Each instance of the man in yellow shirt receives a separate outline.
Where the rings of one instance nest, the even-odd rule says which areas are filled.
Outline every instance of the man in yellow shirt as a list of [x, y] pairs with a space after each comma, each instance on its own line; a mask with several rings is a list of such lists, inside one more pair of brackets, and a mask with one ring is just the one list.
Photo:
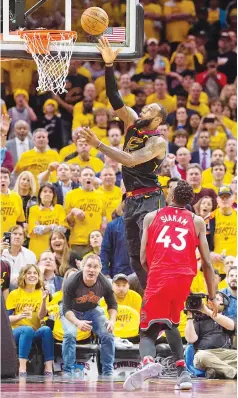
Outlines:
[[89, 166], [93, 169], [95, 173], [96, 173], [100, 172], [103, 168], [104, 166], [103, 162], [99, 159], [93, 156], [90, 156], [90, 151], [91, 147], [88, 145], [84, 139], [78, 139], [77, 141], [76, 148], [78, 156], [75, 157], [67, 161], [69, 162], [66, 162], [70, 164], [74, 163], [78, 164], [81, 168]]
[[220, 273], [225, 273], [222, 252], [227, 256], [237, 256], [237, 216], [236, 212], [232, 207], [234, 199], [232, 189], [227, 186], [223, 186], [219, 188], [218, 195], [217, 199], [218, 207], [210, 216], [209, 222], [210, 232], [210, 244], [211, 258], [213, 262], [214, 267], [217, 268]]
[[109, 118], [109, 111], [103, 107], [104, 108], [99, 108], [95, 109], [93, 113], [94, 115], [94, 122], [95, 124], [93, 128], [92, 126], [92, 130], [97, 136], [100, 140], [106, 137], [107, 133], [107, 129]]
[[212, 183], [205, 184], [204, 183], [203, 188], [207, 188], [212, 189], [218, 194], [219, 188], [224, 185], [224, 179], [226, 171], [226, 167], [225, 164], [219, 161], [218, 161], [211, 163], [211, 170], [213, 178], [213, 179]]
[[201, 101], [201, 97], [202, 89], [201, 85], [198, 83], [193, 83], [190, 88], [189, 95], [190, 93], [187, 103], [187, 108], [198, 112], [201, 116], [206, 116], [210, 111], [208, 105]]
[[159, 41], [154, 37], [152, 37], [147, 40], [147, 50], [145, 55], [138, 62], [136, 68], [136, 74], [142, 73], [143, 71], [143, 67], [145, 59], [150, 59], [154, 60], [153, 71], [161, 75], [167, 75], [170, 71], [170, 64], [169, 59], [159, 54]]
[[95, 174], [91, 167], [85, 167], [81, 172], [81, 183], [82, 187], [71, 191], [66, 194], [65, 201], [65, 207], [68, 223], [71, 229], [69, 242], [73, 250], [83, 257], [87, 253], [91, 250], [88, 245], [88, 238], [90, 233], [94, 230], [104, 230], [106, 226], [105, 207], [103, 195], [100, 191], [94, 189], [94, 184]]
[[106, 217], [108, 222], [112, 220], [112, 213], [114, 212], [121, 202], [122, 196], [122, 192], [120, 188], [115, 185], [116, 181], [116, 176], [115, 172], [112, 167], [104, 167], [100, 174], [100, 178], [102, 182], [102, 184], [99, 189], [99, 191], [103, 193], [103, 199], [105, 204], [106, 212]]
[[2, 62], [2, 68], [5, 73], [4, 77], [6, 89], [7, 89], [7, 94], [13, 94], [16, 89], [21, 89], [25, 90], [29, 93], [30, 89], [34, 76], [37, 72], [37, 66], [33, 60], [17, 59], [13, 59], [13, 60]]
[[[208, 169], [207, 169], [202, 172], [202, 186], [212, 183], [213, 179], [211, 168], [210, 166]], [[218, 161], [222, 163], [226, 163], [224, 161], [224, 154], [222, 150], [221, 149], [217, 149], [213, 151], [211, 157], [211, 163]], [[224, 184], [230, 184], [232, 180], [232, 174], [227, 170], [225, 175], [224, 178]]]
[[[176, 43], [184, 41], [187, 37], [188, 31], [192, 23], [194, 22], [196, 14], [194, 3], [192, 1], [182, 0], [176, 0], [170, 1], [165, 2], [163, 10], [163, 14], [166, 25], [166, 39], [171, 43]], [[175, 49], [175, 45], [173, 45], [173, 49]]]
[[1, 208], [1, 226], [0, 230], [1, 234], [1, 238], [3, 237], [3, 233], [8, 231], [19, 222], [22, 223], [25, 221], [25, 217], [22, 205], [22, 200], [18, 193], [9, 190], [10, 180], [10, 173], [8, 169], [1, 167], [0, 178], [0, 186]]
[[170, 113], [176, 110], [177, 107], [176, 102], [176, 97], [173, 97], [168, 94], [166, 79], [166, 78], [162, 76], [158, 78], [157, 78], [154, 83], [154, 87], [155, 93], [148, 96], [146, 102], [146, 104], [158, 103], [162, 105], [166, 108], [167, 112]]
[[[38, 183], [37, 178], [39, 174], [45, 171], [48, 167], [50, 163], [55, 162], [59, 162], [60, 160], [59, 154], [54, 150], [50, 149], [48, 145], [49, 140], [48, 139], [48, 131], [42, 128], [38, 128], [40, 129], [35, 130], [33, 134], [33, 138], [34, 148], [22, 154], [16, 165], [13, 173], [17, 176], [23, 171], [30, 171], [34, 176], [37, 184]], [[56, 176], [52, 174], [50, 181], [55, 183]]]
[[140, 3], [142, 3], [144, 10], [144, 28], [146, 39], [152, 38], [155, 37], [159, 39], [160, 39], [160, 30], [162, 29], [162, 25], [160, 21], [162, 14], [162, 8], [160, 4], [156, 4], [150, 0], [144, 0]]
[[[130, 307], [134, 309], [139, 313], [141, 308], [142, 300], [141, 296], [136, 292], [130, 289], [128, 276], [120, 273], [120, 274], [115, 275], [112, 280], [112, 288], [115, 295], [116, 301], [118, 305], [122, 305]], [[107, 305], [103, 297], [100, 302], [100, 306], [104, 307]]]
[[236, 162], [237, 154], [237, 141], [235, 138], [231, 138], [227, 140], [227, 141], [225, 149], [225, 160], [224, 162], [226, 166], [229, 173], [234, 174]]

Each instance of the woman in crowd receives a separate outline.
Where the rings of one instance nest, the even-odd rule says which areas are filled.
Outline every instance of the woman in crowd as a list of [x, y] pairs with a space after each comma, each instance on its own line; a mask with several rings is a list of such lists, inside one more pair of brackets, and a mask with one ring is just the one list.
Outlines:
[[19, 275], [20, 270], [28, 264], [36, 264], [36, 257], [34, 253], [30, 250], [22, 246], [25, 238], [23, 226], [17, 225], [12, 227], [10, 231], [11, 235], [10, 241], [10, 245], [5, 244], [5, 248], [2, 253], [2, 257], [7, 260], [10, 265], [11, 270], [10, 285], [10, 290], [17, 289], [17, 282]]
[[56, 274], [57, 268], [55, 258], [55, 254], [50, 251], [45, 251], [40, 255], [40, 259], [39, 260], [38, 265], [40, 269], [42, 279], [46, 288], [52, 296], [55, 292], [56, 292], [61, 290], [63, 278], [61, 276], [57, 275]]
[[50, 236], [49, 241], [49, 246], [52, 253], [54, 253], [55, 257], [56, 267], [56, 274], [62, 276], [62, 278], [65, 274], [65, 273], [69, 268], [73, 268], [77, 269], [81, 259], [83, 259], [75, 252], [70, 250], [68, 245], [67, 240], [63, 232], [57, 231], [53, 231]]
[[213, 205], [212, 198], [208, 196], [205, 196], [197, 202], [195, 206], [194, 204], [194, 208], [197, 215], [202, 217], [203, 218], [207, 217], [212, 211], [213, 207]]
[[47, 376], [53, 376], [52, 368], [54, 357], [54, 342], [52, 332], [50, 328], [46, 326], [41, 327], [40, 322], [47, 314], [46, 303], [49, 292], [43, 289], [43, 283], [40, 278], [40, 269], [35, 265], [30, 264], [21, 269], [18, 281], [18, 288], [10, 293], [7, 298], [6, 305], [15, 340], [18, 346], [19, 358], [19, 376], [23, 377], [27, 376], [26, 367], [33, 340], [34, 341], [41, 341], [44, 355], [44, 374]]
[[28, 226], [28, 232], [30, 239], [29, 248], [36, 254], [37, 260], [41, 253], [48, 249], [50, 232], [57, 230], [58, 231], [65, 233], [68, 226], [66, 220], [66, 214], [64, 209], [62, 205], [55, 204], [56, 200], [56, 193], [54, 188], [51, 183], [46, 183], [41, 186], [38, 195], [38, 204], [30, 208]]
[[179, 107], [176, 111], [176, 116], [173, 124], [170, 129], [170, 137], [172, 140], [172, 137], [177, 130], [182, 129], [188, 131], [189, 126], [188, 121], [188, 116], [186, 108], [182, 107]]
[[30, 207], [31, 207], [37, 203], [36, 192], [36, 185], [34, 177], [32, 173], [28, 171], [23, 171], [18, 177], [15, 184], [13, 191], [17, 192], [21, 197], [22, 198], [23, 208], [26, 220], [26, 223], [28, 223], [28, 219]]
[[94, 230], [96, 231], [92, 231], [89, 236], [89, 245], [91, 248], [90, 254], [97, 254], [99, 257], [100, 255], [101, 247], [103, 238], [102, 233], [98, 230]]
[[232, 94], [227, 102], [224, 106], [223, 115], [227, 116], [230, 119], [235, 122], [237, 122], [237, 96], [238, 95], [234, 94], [233, 95]]
[[177, 129], [179, 130], [176, 130], [172, 139], [172, 143], [173, 142], [179, 147], [186, 147], [188, 142], [188, 134], [186, 130], [182, 129]]
[[192, 150], [192, 146], [194, 139], [195, 135], [197, 131], [201, 121], [201, 116], [197, 113], [193, 113], [188, 120], [188, 125], [189, 125], [188, 129], [189, 137], [187, 147], [190, 151]]

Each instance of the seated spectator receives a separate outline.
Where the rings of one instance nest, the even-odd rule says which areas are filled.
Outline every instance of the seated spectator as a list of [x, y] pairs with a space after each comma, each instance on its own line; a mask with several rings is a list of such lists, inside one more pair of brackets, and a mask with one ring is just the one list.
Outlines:
[[119, 83], [119, 92], [125, 105], [131, 107], [135, 105], [135, 96], [131, 91], [131, 79], [129, 75], [130, 74], [123, 74], [120, 76]]
[[211, 163], [211, 154], [212, 152], [210, 148], [210, 136], [209, 132], [205, 130], [201, 130], [198, 134], [197, 147], [198, 149], [191, 154], [191, 163], [199, 163], [203, 170], [205, 170], [209, 168]]
[[137, 114], [139, 116], [142, 110], [142, 109], [146, 104], [146, 95], [144, 89], [139, 89], [141, 88], [137, 89], [136, 89], [133, 91], [135, 96], [135, 104], [132, 108]]
[[173, 97], [168, 94], [166, 79], [166, 78], [162, 76], [158, 78], [157, 78], [154, 83], [154, 89], [155, 93], [148, 96], [146, 102], [147, 106], [148, 105], [152, 103], [158, 103], [162, 105], [167, 109], [168, 113], [175, 111], [176, 107], [176, 97]]
[[85, 167], [81, 172], [81, 181], [82, 187], [76, 189], [67, 193], [65, 200], [65, 208], [70, 229], [70, 237], [69, 242], [73, 250], [77, 252], [82, 257], [89, 252], [88, 241], [88, 236], [90, 232], [96, 229], [104, 231], [106, 224], [106, 219], [105, 215], [106, 211], [102, 193], [94, 189], [93, 182], [94, 182], [95, 174], [91, 168]]
[[30, 171], [34, 176], [37, 185], [38, 181], [37, 178], [40, 173], [46, 171], [50, 163], [55, 162], [59, 162], [59, 157], [58, 153], [54, 150], [50, 149], [48, 145], [49, 141], [48, 136], [48, 132], [44, 129], [40, 128], [33, 132], [33, 140], [34, 148], [30, 150], [23, 153], [17, 163], [14, 170], [14, 174], [17, 176], [24, 171]]
[[182, 147], [186, 147], [188, 142], [188, 135], [187, 131], [181, 128], [181, 129], [176, 130], [174, 133], [172, 140], [175, 145], [180, 148]]
[[114, 170], [116, 177], [116, 181], [115, 185], [119, 187], [121, 187], [122, 177], [122, 165], [119, 163], [113, 160], [106, 155], [104, 155], [104, 166], [106, 167], [110, 167]]
[[154, 83], [155, 79], [158, 77], [158, 73], [154, 71], [153, 66], [154, 68], [154, 60], [150, 58], [145, 58], [143, 64], [143, 71], [134, 75], [131, 80], [132, 82], [132, 86], [133, 90], [137, 89], [144, 86], [147, 83]]
[[184, 129], [187, 130], [188, 128], [188, 123], [187, 125], [188, 120], [188, 116], [187, 111], [185, 107], [177, 107], [177, 108], [174, 121], [171, 127], [173, 134], [176, 130], [180, 129]]
[[200, 115], [197, 112], [193, 111], [195, 113], [191, 115], [188, 120], [188, 128], [189, 138], [188, 142], [187, 147], [191, 152], [193, 148], [193, 142], [198, 129], [200, 125], [201, 119]]
[[202, 304], [201, 312], [205, 315], [201, 320], [193, 320], [193, 314], [188, 311], [187, 318], [187, 322], [185, 330], [185, 335], [186, 339], [189, 344], [194, 344], [196, 351], [194, 359], [194, 364], [197, 368], [205, 370], [207, 378], [219, 378], [224, 377], [228, 379], [235, 379], [237, 372], [237, 351], [231, 349], [231, 337], [235, 330], [235, 320], [227, 316], [222, 314], [224, 310], [224, 298], [221, 292], [217, 292], [216, 299], [219, 305], [218, 314], [214, 317], [209, 305]]
[[218, 71], [218, 66], [217, 57], [210, 57], [207, 62], [206, 64], [207, 70], [201, 73], [197, 74], [196, 79], [196, 80], [202, 87], [209, 97], [209, 98], [214, 97], [219, 97], [220, 93], [222, 89], [227, 83], [227, 77], [225, 74]]
[[45, 317], [47, 312], [46, 307], [46, 301], [49, 294], [48, 290], [43, 290], [43, 284], [40, 278], [40, 269], [35, 265], [30, 264], [21, 269], [18, 280], [18, 288], [10, 293], [7, 298], [6, 305], [13, 331], [13, 335], [18, 346], [19, 358], [19, 377], [27, 377], [26, 366], [33, 341], [41, 341], [43, 350], [45, 367], [43, 372], [47, 376], [53, 376], [54, 344], [52, 332], [49, 327], [40, 325], [40, 321]]
[[[78, 328], [84, 331], [92, 331], [100, 338], [101, 344], [101, 353], [102, 375], [112, 375], [114, 359], [115, 347], [113, 331], [117, 313], [117, 306], [110, 283], [101, 272], [101, 262], [98, 255], [87, 255], [82, 264], [82, 270], [74, 275], [64, 284], [63, 299], [63, 314], [67, 321], [62, 320], [64, 331], [64, 336], [62, 352], [64, 363], [64, 371], [71, 374], [76, 360], [76, 337]], [[108, 306], [109, 320], [106, 320], [103, 309], [98, 305], [101, 297], [104, 297]]]
[[71, 177], [73, 183], [75, 184], [79, 184], [79, 186], [81, 185], [80, 180], [81, 173], [81, 169], [79, 165], [75, 163], [71, 163], [70, 165]]
[[197, 41], [195, 36], [191, 34], [189, 34], [186, 40], [178, 44], [178, 45], [175, 51], [172, 45], [172, 53], [170, 61], [170, 63], [173, 63], [178, 52], [181, 53], [185, 54], [186, 58], [186, 67], [187, 69], [183, 72], [181, 73], [185, 73], [192, 72], [194, 76], [194, 70], [198, 71], [201, 69], [201, 65], [203, 64], [204, 57], [204, 53], [203, 49], [199, 46], [198, 41]]
[[[141, 308], [142, 300], [141, 296], [136, 292], [132, 290], [130, 290], [129, 280], [127, 275], [120, 273], [116, 275], [115, 275], [112, 280], [112, 288], [118, 305], [122, 305], [130, 307], [134, 309], [139, 313], [140, 313]], [[106, 304], [105, 299], [101, 299], [100, 304], [100, 306], [105, 307], [106, 307]]]
[[237, 122], [237, 95], [233, 94], [235, 95], [231, 95], [228, 101], [224, 106], [224, 111], [225, 109], [228, 113], [227, 117], [233, 121], [233, 122]]
[[205, 196], [209, 196], [212, 198], [213, 204], [213, 210], [217, 208], [216, 194], [213, 189], [203, 188], [202, 185], [202, 169], [200, 165], [195, 163], [194, 164], [190, 164], [187, 168], [186, 181], [193, 187], [194, 195], [191, 205], [193, 207], [201, 198]]
[[229, 173], [233, 174], [234, 167], [236, 163], [237, 155], [237, 140], [233, 138], [231, 138], [227, 140], [225, 150], [225, 158], [224, 162]]
[[56, 267], [56, 262], [54, 254], [50, 251], [46, 251], [41, 254], [37, 265], [38, 265], [44, 285], [46, 289], [52, 295], [56, 292], [61, 290], [63, 278], [61, 276], [57, 275], [56, 276], [57, 265]]
[[8, 169], [1, 167], [0, 174], [0, 186], [1, 208], [1, 216], [2, 214], [1, 223], [1, 238], [4, 232], [7, 232], [10, 228], [14, 226], [18, 223], [25, 223], [25, 217], [22, 203], [22, 199], [18, 193], [9, 190], [10, 180], [10, 173]]
[[[226, 294], [229, 298], [230, 302], [228, 306], [223, 313], [225, 315], [229, 317], [236, 318], [237, 318], [237, 267], [233, 266], [229, 268], [227, 275], [227, 279], [228, 287], [222, 290], [222, 292]], [[230, 257], [232, 256], [227, 256]]]
[[[228, 116], [225, 115], [224, 111], [224, 107], [223, 103], [220, 98], [214, 97], [216, 98], [211, 98], [211, 100], [209, 102], [210, 109], [212, 114], [216, 114], [215, 115], [225, 126], [227, 128], [230, 130], [231, 130], [232, 134], [236, 137], [236, 130], [234, 133], [234, 130], [237, 124], [233, 121], [230, 119], [230, 115]], [[222, 132], [224, 132], [223, 131], [220, 126], [218, 126], [218, 130]]]
[[11, 139], [7, 141], [6, 146], [7, 150], [12, 153], [11, 154], [13, 158], [14, 166], [15, 166], [18, 161], [20, 157], [24, 152], [28, 151], [34, 147], [32, 140], [32, 136], [30, 134], [30, 127], [28, 123], [23, 120], [19, 120], [15, 123], [14, 128], [14, 130], [15, 138]]
[[175, 94], [176, 94], [179, 87], [181, 87], [181, 83], [183, 79], [183, 73], [186, 73], [187, 67], [187, 62], [186, 55], [182, 52], [176, 51], [176, 54], [174, 60], [171, 64], [171, 70], [167, 77], [168, 86], [170, 94], [174, 95]]
[[84, 139], [80, 138], [77, 141], [77, 156], [67, 161], [68, 164], [74, 163], [78, 164], [81, 168], [90, 167], [94, 170], [95, 174], [96, 173], [100, 172], [103, 168], [104, 166], [103, 162], [99, 159], [93, 156], [90, 156], [90, 150], [91, 148]]
[[11, 235], [10, 245], [3, 250], [2, 255], [3, 259], [5, 259], [10, 265], [11, 270], [10, 289], [11, 291], [17, 287], [17, 282], [20, 270], [28, 264], [36, 264], [36, 257], [33, 251], [23, 247], [23, 245], [25, 238], [23, 226], [17, 225], [10, 229]]
[[13, 191], [18, 193], [22, 199], [22, 203], [25, 216], [26, 224], [24, 222], [24, 228], [27, 229], [27, 225], [28, 221], [30, 207], [31, 207], [37, 203], [36, 192], [36, 185], [34, 177], [32, 173], [28, 171], [23, 171], [18, 177], [15, 184]]
[[209, 188], [213, 189], [216, 193], [217, 194], [220, 187], [224, 185], [224, 179], [226, 172], [226, 168], [225, 164], [219, 161], [218, 161], [211, 163], [211, 168], [213, 179], [212, 183], [206, 184], [203, 185], [204, 188]]
[[79, 187], [81, 185], [78, 183], [76, 183], [71, 180], [71, 172], [70, 165], [67, 163], [62, 163], [52, 162], [54, 163], [50, 163], [47, 170], [38, 176], [40, 184], [44, 183], [48, 181], [52, 172], [56, 170], [56, 174], [57, 182], [56, 182], [52, 184], [54, 187], [56, 192], [57, 198], [57, 204], [63, 205], [67, 192]]
[[94, 110], [94, 124], [96, 124], [92, 127], [92, 131], [96, 134], [99, 139], [100, 140], [106, 137], [107, 133], [107, 127], [109, 119], [109, 113], [107, 109], [103, 108], [98, 108]]
[[122, 192], [120, 188], [115, 185], [116, 181], [116, 175], [114, 169], [111, 167], [104, 167], [100, 174], [100, 178], [102, 182], [102, 184], [99, 189], [100, 193], [101, 191], [103, 195], [103, 200], [105, 204], [106, 212], [106, 217], [108, 222], [112, 220], [112, 214], [116, 209], [121, 202], [122, 196]]
[[[9, 294], [10, 280], [10, 276], [11, 272], [9, 263], [6, 261], [1, 259], [0, 262], [0, 275], [1, 291], [5, 302]], [[1, 244], [1, 252], [2, 250], [3, 246]]]
[[89, 236], [89, 245], [92, 251], [87, 254], [95, 254], [99, 256], [100, 256], [101, 249], [103, 237], [101, 232], [98, 230], [94, 230], [96, 231], [92, 231]]
[[177, 150], [176, 155], [177, 166], [176, 164], [177, 169], [183, 180], [186, 180], [187, 171], [191, 160], [191, 155], [190, 151], [186, 148], [185, 147], [181, 147]]
[[0, 145], [0, 157], [1, 167], [4, 167], [10, 171], [8, 172], [12, 172], [14, 167], [14, 161], [11, 152], [7, 150], [7, 136], [9, 128], [10, 123], [10, 119], [9, 115], [5, 114], [3, 114], [2, 116], [1, 114], [0, 127], [0, 132], [1, 136]]
[[64, 209], [62, 205], [55, 204], [56, 198], [56, 193], [54, 187], [49, 183], [45, 183], [40, 187], [38, 195], [38, 204], [30, 208], [28, 223], [28, 233], [30, 240], [29, 245], [29, 249], [33, 251], [36, 255], [37, 259], [39, 258], [40, 254], [48, 248], [49, 237], [51, 231], [57, 230], [65, 233], [68, 227], [66, 220], [66, 214]]
[[16, 105], [8, 110], [8, 113], [11, 119], [11, 124], [8, 138], [10, 139], [14, 138], [14, 127], [16, 122], [20, 120], [23, 120], [28, 123], [29, 126], [31, 126], [31, 122], [35, 122], [37, 119], [37, 117], [33, 109], [29, 106], [28, 102], [29, 100], [29, 96], [26, 90], [17, 89], [14, 94], [14, 98], [15, 102]]
[[43, 108], [44, 116], [38, 119], [36, 123], [36, 128], [44, 128], [48, 133], [49, 142], [49, 146], [54, 149], [60, 150], [62, 148], [63, 144], [62, 125], [61, 120], [61, 116], [59, 116], [58, 107], [58, 103], [53, 99], [48, 99], [44, 104]]
[[64, 276], [68, 269], [77, 269], [79, 263], [82, 258], [75, 252], [69, 249], [68, 243], [65, 234], [59, 231], [53, 231], [50, 236], [49, 241], [49, 247], [55, 257], [56, 267], [56, 275]]
[[223, 254], [228, 255], [236, 256], [237, 242], [237, 223], [236, 225], [237, 216], [236, 211], [232, 208], [233, 200], [233, 193], [230, 187], [226, 186], [221, 186], [218, 191], [217, 204], [218, 202], [218, 208], [210, 214], [209, 221], [210, 236], [209, 239], [209, 248], [211, 252], [211, 257], [214, 267], [218, 269], [220, 273], [225, 274], [224, 269]]
[[[221, 149], [217, 149], [213, 151], [211, 155], [211, 163], [218, 161], [225, 163], [224, 158], [225, 160], [224, 153]], [[212, 176], [211, 167], [210, 167], [203, 171], [202, 176], [202, 186], [207, 184], [212, 183], [213, 178]], [[232, 174], [227, 171], [226, 172], [224, 179], [224, 183], [228, 185], [231, 183], [233, 176], [232, 178]]]
[[198, 83], [193, 83], [191, 86], [189, 94], [187, 105], [188, 109], [194, 110], [198, 112], [201, 116], [206, 116], [209, 112], [209, 108], [200, 98], [202, 90], [202, 88], [200, 84]]

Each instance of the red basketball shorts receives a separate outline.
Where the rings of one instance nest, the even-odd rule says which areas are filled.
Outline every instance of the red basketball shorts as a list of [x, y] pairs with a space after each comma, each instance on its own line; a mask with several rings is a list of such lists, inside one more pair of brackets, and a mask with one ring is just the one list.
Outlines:
[[140, 321], [140, 326], [141, 330], [147, 330], [151, 325], [155, 323], [164, 324], [171, 328], [173, 324], [178, 325], [180, 320], [180, 313], [184, 308], [184, 304], [190, 292], [190, 287], [193, 280], [193, 276], [189, 275], [189, 276], [184, 275], [172, 278], [168, 278], [161, 286], [157, 288], [155, 294], [151, 294], [147, 295], [147, 290], [149, 286], [146, 287], [144, 298], [142, 305]]

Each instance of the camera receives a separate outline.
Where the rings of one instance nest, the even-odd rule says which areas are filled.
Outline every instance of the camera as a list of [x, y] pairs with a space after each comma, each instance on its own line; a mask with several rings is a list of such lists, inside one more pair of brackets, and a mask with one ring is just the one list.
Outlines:
[[9, 244], [10, 246], [11, 242], [11, 233], [9, 232], [4, 232], [3, 237], [3, 242], [5, 242]]
[[208, 298], [208, 296], [206, 294], [202, 293], [190, 293], [186, 301], [186, 306], [184, 310], [184, 312], [186, 315], [188, 311], [193, 312], [200, 312], [200, 311], [202, 304], [202, 299], [204, 298]]

